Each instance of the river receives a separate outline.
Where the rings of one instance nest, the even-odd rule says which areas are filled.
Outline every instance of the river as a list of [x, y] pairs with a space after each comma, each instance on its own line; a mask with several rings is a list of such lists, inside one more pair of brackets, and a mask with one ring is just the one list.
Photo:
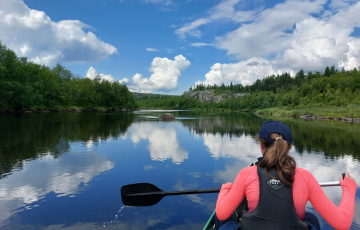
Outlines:
[[[146, 207], [125, 207], [121, 201], [120, 188], [125, 185], [136, 183], [151, 183], [166, 191], [193, 189], [218, 188], [224, 183], [233, 181], [240, 170], [256, 160], [261, 154], [259, 145], [254, 139], [263, 122], [270, 120], [279, 120], [288, 124], [293, 133], [294, 144], [290, 154], [296, 159], [298, 166], [309, 170], [319, 182], [338, 180], [342, 172], [348, 171], [360, 184], [360, 124], [335, 121], [306, 120], [293, 118], [262, 116], [249, 113], [182, 111], [169, 111], [176, 116], [176, 121], [164, 122], [157, 118], [165, 111], [137, 111], [133, 112], [111, 112], [49, 113], [13, 115], [0, 113], [0, 229], [130, 229], [134, 230], [139, 229], [202, 229], [215, 207], [217, 194], [202, 194], [164, 197], [157, 205]], [[341, 202], [341, 186], [323, 188], [328, 197], [337, 205]], [[356, 195], [356, 204], [354, 217], [351, 229], [360, 229], [360, 188]], [[320, 217], [322, 229], [332, 229], [324, 220]], [[319, 216], [309, 202], [306, 209]]]

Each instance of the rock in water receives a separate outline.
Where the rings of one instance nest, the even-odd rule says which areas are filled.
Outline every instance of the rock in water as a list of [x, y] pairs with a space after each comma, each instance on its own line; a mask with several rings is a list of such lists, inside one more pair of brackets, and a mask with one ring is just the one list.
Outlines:
[[166, 113], [162, 114], [159, 118], [163, 120], [164, 121], [171, 121], [175, 120], [175, 116], [173, 114], [169, 113]]

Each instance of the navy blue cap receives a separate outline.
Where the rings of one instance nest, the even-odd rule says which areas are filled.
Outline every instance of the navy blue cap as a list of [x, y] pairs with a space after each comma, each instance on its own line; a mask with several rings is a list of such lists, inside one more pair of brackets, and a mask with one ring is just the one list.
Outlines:
[[277, 133], [282, 135], [286, 141], [290, 144], [292, 143], [292, 134], [290, 128], [285, 124], [279, 121], [268, 121], [263, 124], [259, 132], [259, 136], [272, 144], [275, 140], [269, 137], [273, 133]]

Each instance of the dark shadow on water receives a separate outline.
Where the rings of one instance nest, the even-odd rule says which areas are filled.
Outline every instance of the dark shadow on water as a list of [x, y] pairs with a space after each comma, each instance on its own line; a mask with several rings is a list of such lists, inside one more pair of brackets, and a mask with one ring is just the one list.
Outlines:
[[206, 133], [234, 136], [248, 135], [255, 136], [259, 131], [263, 123], [270, 120], [278, 120], [287, 124], [292, 131], [295, 148], [301, 154], [305, 152], [323, 152], [326, 157], [332, 158], [341, 156], [350, 155], [359, 161], [360, 157], [360, 124], [326, 120], [306, 120], [299, 118], [280, 117], [270, 116], [261, 116], [251, 113], [242, 113], [218, 112], [210, 117], [202, 115], [202, 119], [194, 120], [180, 120], [184, 125], [198, 134]]
[[111, 137], [116, 139], [120, 135], [124, 133], [134, 120], [134, 115], [123, 113], [81, 112], [79, 113], [48, 113], [44, 114], [0, 115], [0, 129], [2, 133], [0, 140], [0, 179], [6, 176], [13, 170], [17, 170], [23, 168], [24, 161], [28, 161], [50, 153], [54, 158], [58, 158], [62, 154], [70, 150], [70, 142], [74, 142], [78, 141], [85, 142], [92, 140], [96, 143], [99, 140], [105, 140]]
[[[25, 162], [49, 154], [56, 158], [70, 150], [70, 142], [85, 142], [92, 140], [95, 144], [100, 140], [106, 140], [111, 137], [115, 139], [126, 132], [127, 128], [135, 121], [158, 122], [162, 120], [147, 119], [144, 115], [152, 115], [157, 116], [161, 112], [151, 111], [147, 113], [113, 113], [91, 112], [69, 113], [28, 114], [16, 115], [0, 115], [0, 129], [2, 133], [0, 140], [0, 179], [7, 176], [14, 170], [21, 170]], [[269, 116], [260, 116], [252, 113], [224, 112], [180, 111], [171, 111], [178, 119], [174, 121], [179, 122], [189, 129], [200, 135], [207, 133], [233, 136], [237, 137], [243, 135], [255, 136], [265, 121], [272, 120], [279, 120], [287, 124], [292, 130], [296, 151], [300, 154], [307, 152], [324, 153], [325, 157], [331, 158], [349, 155], [358, 160], [360, 159], [360, 124], [325, 120], [308, 120], [292, 118]]]

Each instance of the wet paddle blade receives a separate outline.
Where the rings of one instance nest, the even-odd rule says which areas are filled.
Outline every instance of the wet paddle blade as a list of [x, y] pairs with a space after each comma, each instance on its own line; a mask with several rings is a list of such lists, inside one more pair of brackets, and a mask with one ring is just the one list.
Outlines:
[[[139, 184], [134, 184], [126, 185], [121, 188], [121, 193], [122, 201], [125, 206], [151, 206], [156, 204], [167, 194], [153, 184], [145, 183], [137, 183]], [[152, 193], [150, 194], [147, 193]]]

